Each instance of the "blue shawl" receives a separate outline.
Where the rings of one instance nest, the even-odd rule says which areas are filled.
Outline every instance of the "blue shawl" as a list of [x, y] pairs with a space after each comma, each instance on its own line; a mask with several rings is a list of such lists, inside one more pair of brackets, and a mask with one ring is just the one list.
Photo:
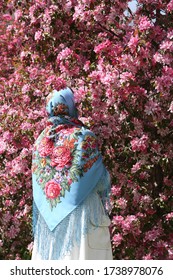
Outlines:
[[48, 96], [46, 108], [48, 113], [48, 121], [46, 127], [36, 141], [33, 148], [32, 167], [33, 200], [45, 221], [51, 231], [69, 214], [90, 194], [106, 171], [101, 155], [98, 149], [96, 136], [79, 121], [77, 111], [75, 106], [73, 92], [68, 88], [58, 91], [55, 90]]

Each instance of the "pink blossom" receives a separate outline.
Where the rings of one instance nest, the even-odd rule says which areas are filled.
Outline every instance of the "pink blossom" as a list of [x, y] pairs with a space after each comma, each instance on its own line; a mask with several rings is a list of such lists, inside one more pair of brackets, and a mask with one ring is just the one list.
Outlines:
[[169, 260], [173, 260], [173, 250], [172, 249], [168, 249], [168, 256], [169, 254], [168, 258]]
[[22, 123], [20, 127], [21, 127], [22, 130], [30, 130], [32, 128], [32, 124], [27, 122], [26, 123]]
[[3, 19], [8, 21], [12, 20], [12, 16], [9, 14], [4, 14], [3, 17]]
[[66, 48], [61, 51], [58, 55], [57, 58], [57, 62], [59, 62], [61, 60], [65, 59], [71, 55], [73, 54], [71, 53], [73, 53], [71, 49], [66, 47]]
[[13, 239], [11, 238], [15, 238], [18, 234], [20, 230], [20, 228], [16, 226], [12, 225], [11, 225], [8, 232], [7, 233], [8, 238]]
[[21, 9], [19, 9], [15, 11], [14, 15], [15, 21], [17, 21], [22, 17], [22, 13]]
[[21, 61], [22, 60], [23, 60], [28, 56], [28, 52], [24, 51], [23, 50], [20, 54]]
[[32, 79], [36, 79], [38, 74], [38, 69], [35, 67], [31, 68], [31, 67], [27, 70], [29, 70], [31, 80]]
[[129, 233], [127, 232], [131, 232], [135, 235], [139, 235], [141, 232], [139, 226], [140, 228], [140, 224], [138, 218], [134, 215], [129, 215], [129, 217], [128, 215], [122, 223], [122, 229], [125, 235]]
[[160, 111], [159, 104], [156, 102], [152, 100], [149, 100], [145, 106], [145, 110], [144, 110], [147, 115], [151, 115], [155, 113]]
[[167, 50], [172, 51], [173, 51], [173, 42], [171, 41], [170, 41], [166, 40], [168, 41], [163, 41], [161, 45], [160, 44], [160, 49], [167, 51]]
[[136, 36], [131, 36], [130, 41], [129, 40], [128, 45], [131, 51], [134, 52], [135, 51], [137, 46], [138, 46], [139, 40], [139, 39], [138, 35], [134, 35]]
[[101, 43], [97, 46], [94, 48], [95, 53], [97, 53], [97, 54], [103, 51], [104, 50], [106, 50], [109, 46], [110, 48], [111, 42], [108, 40], [105, 41]]
[[131, 170], [132, 173], [136, 173], [137, 171], [141, 169], [141, 165], [142, 165], [141, 161], [140, 161], [135, 164], [133, 166]]
[[168, 37], [171, 41], [173, 38], [173, 30], [169, 30], [167, 35], [167, 39]]
[[37, 41], [41, 40], [43, 32], [40, 30], [36, 32], [34, 36], [34, 39]]
[[123, 198], [120, 198], [116, 200], [116, 203], [119, 208], [123, 210], [127, 207], [127, 200]]
[[123, 236], [119, 233], [115, 234], [114, 233], [113, 239], [113, 243], [115, 247], [117, 247], [121, 244], [123, 240]]
[[22, 198], [19, 204], [20, 207], [22, 207], [26, 202], [24, 198]]
[[20, 254], [16, 254], [15, 260], [21, 260], [21, 258]]
[[1, 138], [0, 139], [0, 155], [4, 153], [6, 149], [6, 145], [5, 141]]
[[152, 202], [152, 198], [148, 195], [143, 195], [145, 196], [141, 196], [140, 200], [140, 204], [141, 208], [147, 211], [149, 210], [153, 210], [151, 208]]
[[120, 83], [122, 84], [126, 82], [129, 82], [134, 80], [134, 77], [132, 73], [126, 72], [122, 72], [124, 73], [120, 74]]
[[131, 143], [132, 149], [134, 152], [139, 151], [145, 152], [148, 146], [148, 137], [147, 135], [143, 135], [141, 138], [137, 138], [133, 139], [130, 143]]
[[165, 218], [166, 218], [167, 222], [168, 221], [173, 219], [173, 212], [171, 212], [167, 214]]
[[173, 8], [173, 0], [172, 0], [168, 3], [167, 8], [168, 12], [172, 12]]
[[30, 153], [30, 150], [27, 148], [23, 148], [20, 154], [20, 157], [23, 158], [27, 157]]
[[86, 61], [85, 65], [84, 66], [84, 70], [87, 71], [89, 70], [90, 65], [90, 61]]
[[162, 72], [162, 76], [156, 78], [156, 88], [158, 92], [163, 92], [166, 90], [164, 89], [169, 90], [172, 85], [173, 79], [173, 68], [166, 66], [164, 66]]
[[146, 206], [146, 204], [150, 205], [152, 200], [150, 196], [149, 195], [145, 195], [141, 197], [141, 203], [144, 203]]
[[3, 214], [2, 219], [2, 221], [6, 222], [4, 223], [9, 223], [10, 219], [11, 221], [12, 216], [10, 212], [8, 210], [7, 212]]
[[120, 113], [119, 120], [121, 122], [123, 122], [125, 119], [126, 121], [126, 119], [128, 115], [129, 114], [125, 111], [123, 111]]
[[173, 101], [172, 101], [168, 110], [169, 111], [172, 113], [173, 113]]
[[153, 257], [151, 253], [148, 254], [143, 257], [143, 260], [153, 260]]
[[160, 64], [163, 60], [163, 55], [157, 52], [156, 52], [153, 57], [155, 63], [156, 62], [160, 62]]
[[121, 187], [119, 186], [113, 185], [111, 189], [112, 194], [116, 196], [120, 196], [121, 194]]
[[28, 252], [32, 252], [33, 248], [34, 242], [30, 242], [32, 243], [28, 244], [27, 249], [30, 251]]
[[168, 199], [168, 197], [164, 194], [163, 193], [159, 193], [160, 202], [161, 201], [167, 201]]
[[143, 15], [140, 19], [139, 23], [139, 27], [140, 31], [145, 31], [151, 28], [153, 25], [149, 19], [148, 17], [144, 16]]
[[30, 85], [29, 84], [25, 84], [22, 88], [22, 93], [25, 94], [30, 90]]
[[4, 132], [3, 135], [3, 140], [6, 142], [11, 142], [12, 141], [14, 136], [13, 133], [12, 133], [8, 130]]
[[4, 105], [0, 108], [0, 113], [2, 114], [7, 113], [7, 112], [9, 109], [9, 105], [6, 104]]
[[161, 233], [160, 229], [156, 228], [155, 228], [151, 230], [147, 232], [146, 232], [144, 240], [147, 241], [151, 241], [155, 240], [159, 237]]
[[135, 118], [134, 117], [133, 122], [135, 129], [135, 131], [139, 132], [138, 133], [138, 134], [142, 134], [143, 132], [143, 125], [141, 121], [139, 119]]
[[66, 81], [65, 83], [64, 79], [61, 78], [54, 75], [50, 75], [52, 76], [49, 76], [47, 80], [45, 82], [46, 85], [52, 85], [54, 89], [58, 90], [62, 88], [65, 88], [66, 86]]
[[15, 157], [17, 158], [13, 159], [10, 165], [7, 165], [7, 166], [10, 170], [11, 175], [19, 174], [22, 173], [26, 172], [27, 166], [26, 161], [22, 160], [24, 161], [21, 161], [20, 157]]
[[122, 216], [117, 215], [113, 217], [113, 223], [117, 226], [121, 226], [124, 220], [124, 217]]
[[5, 202], [5, 206], [10, 207], [8, 206], [13, 206], [14, 204], [12, 200], [6, 200]]
[[37, 89], [36, 89], [33, 94], [35, 96], [40, 96], [41, 98], [42, 94], [42, 91]]
[[23, 214], [24, 216], [28, 214], [30, 212], [31, 208], [30, 206], [26, 204], [24, 208]]
[[133, 195], [133, 202], [136, 204], [140, 202], [141, 196], [141, 195], [137, 189], [135, 189], [132, 191]]

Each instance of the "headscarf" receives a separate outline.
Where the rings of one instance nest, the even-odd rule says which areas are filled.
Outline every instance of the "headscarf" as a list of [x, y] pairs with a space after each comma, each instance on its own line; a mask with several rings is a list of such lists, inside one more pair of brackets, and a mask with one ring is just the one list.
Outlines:
[[70, 88], [66, 88], [59, 91], [54, 90], [48, 97], [47, 100], [46, 109], [48, 113], [48, 121], [46, 127], [35, 142], [33, 150], [32, 172], [33, 194], [33, 199], [38, 209], [51, 231], [86, 198], [96, 186], [100, 179], [104, 174], [106, 169], [102, 161], [101, 155], [98, 149], [97, 140], [95, 134], [88, 129], [79, 121], [76, 107], [74, 101], [73, 93]]

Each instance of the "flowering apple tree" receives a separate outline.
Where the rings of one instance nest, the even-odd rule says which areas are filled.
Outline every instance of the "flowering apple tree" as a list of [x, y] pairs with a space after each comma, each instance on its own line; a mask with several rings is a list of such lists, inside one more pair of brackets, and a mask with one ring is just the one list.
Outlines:
[[110, 214], [112, 222], [111, 230], [113, 254], [115, 259], [173, 259], [173, 101], [172, 97], [173, 71], [173, 0], [136, 0], [136, 12], [129, 8], [129, 1], [111, 0], [29, 0], [0, 0], [0, 112], [0, 259], [29, 259], [32, 245], [31, 220], [32, 206], [31, 158], [33, 143], [44, 127], [46, 117], [45, 110], [45, 98], [52, 89], [61, 89], [67, 85], [73, 88], [80, 116], [97, 135], [105, 163], [111, 175], [112, 182], [111, 199], [112, 210]]

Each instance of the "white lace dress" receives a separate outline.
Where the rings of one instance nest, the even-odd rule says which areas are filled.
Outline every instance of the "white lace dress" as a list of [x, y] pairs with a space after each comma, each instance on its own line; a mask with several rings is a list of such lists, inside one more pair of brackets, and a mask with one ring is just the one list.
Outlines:
[[110, 221], [109, 217], [106, 214], [100, 197], [98, 193], [99, 188], [96, 188], [81, 205], [80, 205], [70, 214], [51, 232], [37, 209], [37, 217], [34, 232], [34, 245], [32, 255], [32, 260], [112, 260], [112, 252], [109, 229]]

